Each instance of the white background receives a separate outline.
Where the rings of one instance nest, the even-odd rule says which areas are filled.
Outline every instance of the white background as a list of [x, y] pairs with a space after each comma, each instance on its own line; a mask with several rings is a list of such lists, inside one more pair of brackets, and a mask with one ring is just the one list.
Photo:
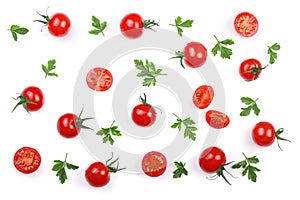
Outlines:
[[[194, 1], [163, 1], [127, 0], [105, 1], [32, 0], [22, 1], [2, 1], [0, 8], [0, 34], [1, 70], [0, 76], [1, 86], [0, 101], [1, 123], [2, 128], [0, 143], [0, 174], [1, 198], [7, 197], [15, 199], [65, 198], [138, 199], [151, 199], [164, 197], [177, 199], [189, 197], [198, 198], [209, 197], [213, 199], [226, 198], [237, 199], [290, 198], [297, 196], [295, 181], [299, 180], [298, 168], [299, 164], [299, 130], [296, 126], [298, 122], [299, 104], [296, 96], [299, 91], [298, 62], [299, 33], [296, 1], [226, 1], [222, 0], [200, 1], [195, 5]], [[206, 175], [198, 168], [197, 160], [205, 135], [203, 131], [189, 150], [180, 160], [186, 162], [190, 175], [178, 180], [172, 179], [172, 165], [162, 177], [157, 178], [121, 173], [112, 175], [110, 184], [103, 188], [91, 188], [83, 178], [85, 168], [95, 160], [86, 151], [79, 139], [67, 140], [59, 136], [56, 129], [56, 123], [59, 116], [67, 112], [72, 112], [73, 104], [73, 87], [82, 64], [90, 53], [104, 41], [120, 33], [119, 24], [121, 18], [129, 12], [138, 12], [146, 19], [160, 19], [161, 28], [173, 30], [169, 25], [178, 15], [186, 19], [194, 19], [193, 28], [183, 31], [187, 36], [196, 41], [201, 41], [210, 52], [215, 43], [214, 34], [221, 39], [232, 38], [236, 44], [232, 47], [234, 56], [229, 60], [223, 60], [219, 56], [214, 57], [209, 53], [218, 69], [224, 85], [226, 97], [226, 112], [231, 119], [230, 125], [221, 132], [222, 136], [216, 145], [225, 151], [228, 161], [242, 159], [242, 151], [250, 156], [255, 155], [260, 159], [257, 183], [252, 183], [245, 177], [241, 177], [237, 171], [232, 172], [238, 179], [230, 179], [232, 186], [227, 185], [222, 179], [211, 181], [207, 180]], [[258, 122], [263, 120], [269, 121], [277, 128], [283, 127], [288, 130], [283, 134], [293, 142], [291, 143], [281, 142], [284, 152], [280, 151], [276, 145], [264, 149], [253, 144], [249, 136], [251, 128]], [[263, 71], [259, 79], [250, 83], [243, 81], [238, 74], [239, 63], [248, 58], [254, 57], [260, 60], [264, 66], [268, 61], [266, 47], [277, 42], [283, 47], [278, 53], [278, 59], [275, 64]], [[72, 19], [72, 31], [67, 38], [59, 39], [55, 38], [48, 33], [46, 28], [41, 32], [40, 25], [32, 21], [39, 18], [35, 11], [43, 13], [49, 5], [48, 15], [63, 11]], [[43, 90], [45, 97], [45, 105], [41, 111], [29, 115], [20, 107], [13, 114], [11, 111], [16, 102], [12, 98], [30, 84], [38, 86]], [[42, 164], [36, 173], [29, 175], [20, 174], [14, 167], [12, 161], [15, 151], [23, 146], [32, 146], [39, 150], [42, 157]], [[234, 17], [243, 10], [255, 14], [260, 24], [258, 33], [253, 38], [243, 38], [234, 32], [233, 23]], [[51, 170], [54, 159], [63, 159], [66, 152], [70, 153], [67, 161], [81, 166], [77, 171], [68, 171], [69, 178], [63, 186]], [[261, 113], [258, 117], [253, 115], [243, 118], [239, 116], [241, 105], [240, 96], [257, 97]], [[90, 31], [92, 14], [108, 22], [108, 28], [105, 32], [106, 37], [90, 35], [86, 32]], [[45, 78], [40, 65], [53, 58], [57, 59], [57, 71], [59, 78]], [[7, 30], [13, 23], [29, 28], [30, 32], [24, 36], [19, 36], [19, 41], [15, 42]], [[199, 122], [205, 129], [206, 125], [203, 120]]]

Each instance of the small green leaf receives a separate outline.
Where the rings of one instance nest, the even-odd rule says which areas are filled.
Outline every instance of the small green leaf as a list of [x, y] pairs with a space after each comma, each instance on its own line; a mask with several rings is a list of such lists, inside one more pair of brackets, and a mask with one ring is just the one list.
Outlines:
[[241, 97], [241, 101], [247, 105], [249, 105], [253, 103], [254, 102], [251, 98], [247, 97]]
[[185, 163], [175, 161], [174, 164], [177, 169], [174, 171], [173, 172], [173, 178], [181, 178], [182, 175], [186, 175], [187, 177], [188, 173], [188, 172], [185, 168]]
[[175, 24], [170, 24], [168, 25], [175, 26], [177, 29], [178, 35], [181, 36], [182, 36], [183, 30], [182, 28], [188, 28], [192, 27], [193, 21], [194, 20], [189, 19], [183, 22], [182, 21], [182, 17], [178, 16], [175, 20]]
[[219, 40], [214, 34], [214, 38], [215, 38], [217, 42], [216, 44], [212, 49], [211, 51], [215, 57], [219, 51], [220, 53], [221, 58], [226, 59], [230, 59], [230, 58], [233, 53], [232, 54], [232, 49], [231, 49], [225, 46], [229, 45], [233, 45], [234, 43], [235, 42], [231, 39], [227, 39], [220, 41]]
[[98, 135], [102, 135], [100, 136], [104, 135], [103, 139], [102, 137], [102, 142], [104, 143], [109, 142], [112, 146], [114, 143], [114, 138], [113, 140], [112, 136], [122, 136], [121, 132], [120, 131], [119, 129], [118, 131], [118, 126], [114, 126], [115, 121], [114, 120], [109, 128], [102, 128], [95, 134]]
[[240, 114], [240, 116], [248, 116], [250, 113], [252, 109], [252, 108], [250, 105], [249, 107], [243, 108], [241, 108], [242, 110]]
[[47, 78], [47, 76], [53, 76], [58, 77], [58, 74], [54, 73], [56, 72], [51, 72], [55, 69], [56, 69], [55, 63], [56, 65], [56, 60], [54, 59], [50, 59], [52, 60], [48, 60], [47, 65], [46, 67], [43, 63], [42, 66], [42, 70], [43, 70], [45, 74], [45, 78]]
[[101, 23], [99, 19], [97, 17], [93, 16], [92, 17], [92, 25], [95, 29], [89, 31], [89, 33], [95, 35], [99, 35], [101, 32], [104, 37], [104, 32], [102, 32], [106, 29], [107, 25], [107, 22], [105, 21]]
[[274, 64], [276, 59], [277, 59], [277, 51], [280, 50], [281, 46], [280, 48], [280, 45], [277, 43], [273, 44], [272, 46], [268, 46], [268, 50], [267, 53], [268, 53], [270, 57], [269, 60], [269, 64]]
[[61, 169], [63, 166], [63, 164], [55, 164], [52, 168], [53, 171], [57, 171]]
[[79, 168], [78, 166], [68, 163], [66, 163], [67, 168], [70, 169], [75, 170]]
[[260, 112], [260, 110], [256, 102], [257, 102], [258, 99], [257, 98], [254, 102], [254, 100], [248, 97], [242, 97], [241, 100], [244, 104], [248, 105], [247, 107], [243, 108], [241, 108], [242, 110], [240, 114], [240, 116], [246, 116], [250, 115], [251, 111], [252, 110], [253, 110], [255, 115], [258, 116]]
[[27, 28], [21, 27], [18, 25], [12, 25], [9, 30], [12, 34], [14, 40], [17, 41], [18, 39], [18, 34], [20, 35], [24, 35], [28, 33], [29, 31]]
[[178, 128], [180, 132], [182, 125], [185, 126], [184, 134], [184, 138], [188, 138], [193, 140], [194, 142], [196, 138], [196, 133], [194, 133], [198, 130], [195, 126], [191, 126], [195, 124], [195, 121], [193, 120], [189, 117], [185, 119], [180, 119], [177, 115], [173, 113], [173, 115], [177, 118], [177, 122], [173, 123], [171, 126], [171, 128]]
[[252, 108], [256, 116], [258, 116], [260, 112], [260, 110], [257, 105], [256, 103], [252, 105]]

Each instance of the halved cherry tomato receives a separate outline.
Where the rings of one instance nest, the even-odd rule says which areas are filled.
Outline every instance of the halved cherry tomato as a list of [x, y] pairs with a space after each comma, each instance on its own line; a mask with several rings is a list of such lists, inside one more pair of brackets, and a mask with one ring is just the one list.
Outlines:
[[86, 76], [86, 82], [89, 88], [96, 91], [104, 91], [108, 90], [111, 86], [113, 82], [113, 77], [110, 71], [104, 68], [98, 68], [98, 67], [90, 70]]
[[206, 112], [206, 120], [209, 125], [214, 128], [219, 129], [224, 128], [228, 125], [230, 121], [229, 117], [225, 114], [219, 111], [214, 110], [210, 110]]
[[240, 64], [239, 71], [240, 75], [244, 80], [248, 81], [252, 81], [257, 79], [261, 73], [262, 70], [266, 68], [267, 67], [262, 68], [262, 66], [260, 62], [256, 59], [252, 58], [245, 60]]
[[212, 87], [208, 85], [203, 85], [199, 87], [198, 87], [195, 91], [193, 95], [193, 102], [195, 106], [201, 109], [207, 108], [209, 106], [213, 99], [214, 95], [214, 91]]
[[209, 147], [204, 150], [201, 154], [199, 158], [199, 165], [202, 170], [208, 173], [213, 173], [217, 171], [220, 166], [225, 164], [226, 162], [226, 158], [225, 154], [222, 149], [214, 146], [213, 147]]
[[167, 163], [166, 157], [161, 153], [157, 151], [151, 151], [144, 155], [143, 159], [142, 160], [142, 169], [145, 174], [151, 177], [156, 177], [160, 176], [164, 173], [166, 169]]
[[14, 156], [14, 160], [13, 161], [15, 166], [17, 170], [25, 174], [29, 174], [35, 172], [39, 167], [41, 163], [41, 157], [38, 151], [35, 149], [31, 147], [23, 147], [16, 151], [16, 152]]
[[248, 12], [243, 12], [239, 14], [238, 14], [235, 19], [234, 21], [234, 25], [236, 32], [242, 36], [246, 37], [250, 37], [256, 34], [258, 30], [258, 25], [259, 27], [258, 21], [254, 15]]
[[207, 51], [205, 47], [202, 43], [198, 42], [189, 42], [185, 47], [183, 52], [184, 54], [184, 60], [187, 66], [194, 68], [201, 67], [205, 62], [207, 58]]

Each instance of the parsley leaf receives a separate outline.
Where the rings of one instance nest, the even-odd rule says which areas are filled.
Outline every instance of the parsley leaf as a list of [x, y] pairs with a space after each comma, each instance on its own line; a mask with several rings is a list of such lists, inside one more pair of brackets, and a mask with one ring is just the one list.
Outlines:
[[218, 39], [214, 34], [215, 39], [217, 40], [217, 44], [213, 47], [212, 52], [214, 56], [219, 52], [220, 52], [220, 54], [221, 58], [226, 59], [230, 59], [230, 57], [232, 54], [232, 49], [225, 47], [228, 45], [233, 45], [234, 43], [235, 42], [231, 39], [227, 39], [220, 41]]
[[244, 170], [242, 172], [242, 176], [246, 176], [244, 175], [248, 174], [248, 179], [252, 181], [252, 182], [256, 182], [257, 178], [256, 172], [258, 172], [261, 170], [250, 164], [256, 164], [260, 161], [259, 160], [256, 156], [250, 157], [245, 157], [247, 156], [243, 153], [242, 153], [245, 159], [233, 165], [232, 168], [235, 169], [243, 168]]
[[89, 33], [95, 35], [99, 35], [100, 32], [103, 36], [105, 36], [103, 32], [107, 26], [107, 22], [105, 21], [101, 23], [99, 19], [97, 17], [93, 16], [92, 17], [92, 25], [95, 29], [89, 31]]
[[267, 52], [270, 56], [269, 60], [269, 64], [274, 64], [276, 59], [277, 59], [277, 53], [276, 51], [280, 50], [281, 46], [280, 48], [280, 45], [277, 43], [273, 44], [272, 46], [268, 46], [268, 50]]
[[18, 34], [23, 35], [27, 34], [29, 31], [27, 28], [21, 27], [18, 25], [12, 25], [8, 31], [10, 31], [12, 34], [14, 40], [17, 41], [18, 39]]
[[258, 107], [256, 101], [257, 103], [258, 98], [255, 100], [252, 99], [248, 97], [241, 97], [241, 101], [245, 104], [248, 105], [247, 107], [243, 108], [241, 108], [242, 110], [240, 114], [240, 116], [246, 116], [250, 115], [251, 110], [253, 110], [255, 115], [258, 116], [260, 112], [260, 109]]
[[136, 60], [138, 59], [134, 60], [135, 66], [135, 67], [142, 72], [140, 72], [137, 75], [137, 77], [145, 77], [144, 79], [143, 86], [148, 86], [148, 87], [152, 85], [155, 86], [157, 81], [156, 78], [157, 76], [162, 75], [168, 75], [166, 74], [162, 74], [162, 69], [156, 69], [154, 64], [152, 63], [154, 62], [149, 62], [147, 59], [145, 65], [142, 60]]
[[95, 134], [100, 135], [102, 135], [100, 136], [104, 135], [103, 139], [103, 143], [110, 142], [111, 145], [115, 144], [114, 143], [114, 138], [113, 140], [112, 136], [122, 136], [121, 132], [118, 130], [118, 126], [113, 126], [115, 122], [114, 120], [109, 128], [101, 128], [101, 130], [100, 130]]
[[172, 126], [171, 124], [171, 128], [178, 128], [178, 129], [180, 132], [182, 128], [182, 124], [184, 127], [185, 125], [184, 138], [188, 138], [193, 140], [194, 142], [196, 138], [196, 133], [194, 132], [198, 130], [195, 126], [191, 126], [197, 123], [189, 117], [185, 119], [180, 119], [177, 115], [173, 113], [173, 115], [177, 118], [177, 122], [175, 122]]
[[58, 176], [61, 183], [62, 184], [68, 179], [67, 174], [65, 168], [66, 166], [67, 168], [67, 169], [71, 170], [75, 170], [79, 168], [78, 166], [71, 164], [67, 162], [66, 161], [68, 153], [66, 153], [64, 161], [58, 160], [54, 160], [54, 164], [52, 168], [52, 171], [57, 171], [56, 176]]
[[179, 162], [175, 161], [174, 164], [177, 169], [174, 171], [173, 172], [173, 178], [181, 178], [181, 177], [183, 174], [187, 176], [188, 175], [188, 171], [185, 169], [185, 165], [186, 163]]
[[178, 34], [180, 35], [178, 36], [182, 36], [183, 30], [182, 28], [188, 28], [192, 27], [193, 21], [194, 20], [189, 19], [183, 22], [182, 19], [182, 17], [178, 16], [175, 20], [175, 24], [170, 24], [168, 25], [175, 26], [176, 26]]
[[46, 66], [42, 64], [42, 69], [45, 73], [45, 78], [47, 78], [47, 76], [53, 76], [58, 77], [58, 75], [56, 73], [52, 72], [51, 71], [55, 69], [56, 69], [55, 63], [56, 65], [56, 60], [54, 59], [50, 60], [49, 59], [47, 66], [46, 68]]

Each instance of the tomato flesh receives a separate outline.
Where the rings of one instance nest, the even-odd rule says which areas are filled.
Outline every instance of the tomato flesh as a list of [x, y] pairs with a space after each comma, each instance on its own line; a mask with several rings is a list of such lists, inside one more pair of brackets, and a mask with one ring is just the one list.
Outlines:
[[150, 126], [155, 122], [156, 118], [156, 113], [152, 107], [148, 105], [140, 104], [136, 106], [135, 106], [132, 111], [132, 119], [135, 124], [139, 126], [144, 126], [142, 127]]
[[156, 151], [151, 151], [144, 155], [143, 159], [142, 160], [142, 169], [145, 174], [151, 177], [156, 177], [160, 176], [164, 173], [166, 169], [167, 163], [166, 157], [161, 153]]
[[80, 128], [76, 127], [76, 120], [79, 118], [74, 114], [70, 113], [66, 113], [59, 118], [57, 122], [57, 129], [60, 135], [66, 138], [72, 138], [76, 137], [79, 133], [80, 132]]
[[31, 147], [23, 147], [16, 151], [16, 152], [14, 156], [14, 165], [18, 171], [19, 171], [25, 174], [29, 174], [34, 172], [40, 167], [41, 161], [41, 157], [38, 151], [35, 149]]
[[199, 87], [195, 90], [195, 91], [193, 95], [193, 102], [196, 107], [202, 109], [207, 108], [211, 103], [213, 99], [214, 95], [214, 91], [212, 87], [208, 85], [203, 85]]
[[225, 164], [226, 162], [226, 156], [222, 149], [219, 148], [214, 146], [215, 147], [209, 147], [204, 150], [201, 154], [199, 158], [199, 165], [202, 170], [208, 173], [213, 173], [217, 171], [220, 166]]
[[120, 23], [120, 29], [123, 35], [129, 38], [137, 38], [141, 36], [143, 32], [143, 20], [141, 16], [139, 14], [135, 13], [130, 13], [123, 17]]
[[32, 111], [37, 111], [42, 108], [42, 107], [44, 104], [44, 97], [43, 93], [40, 88], [33, 86], [31, 86], [26, 88], [22, 91], [22, 95], [24, 95], [28, 101], [34, 102], [32, 103], [28, 103], [26, 104], [28, 111], [34, 112]]
[[214, 128], [219, 129], [225, 128], [229, 124], [230, 120], [228, 116], [226, 114], [219, 111], [214, 110], [210, 110], [206, 112], [206, 120], [209, 125]]
[[89, 88], [96, 91], [105, 91], [109, 89], [112, 85], [113, 81], [113, 77], [110, 71], [106, 69], [102, 68], [94, 68], [90, 70], [86, 76], [86, 82]]
[[71, 26], [71, 22], [68, 16], [62, 13], [57, 13], [53, 15], [48, 23], [48, 31], [53, 35], [57, 37], [62, 37], [68, 34], [70, 30]]
[[[261, 63], [256, 59], [252, 58], [244, 60], [240, 65], [239, 70], [240, 75], [244, 80], [248, 81], [252, 81], [257, 79], [261, 73], [262, 70], [258, 70], [263, 68], [262, 67]], [[254, 68], [258, 69], [257, 73], [256, 73], [252, 70], [256, 69]]]
[[198, 42], [189, 42], [185, 47], [183, 53], [184, 51], [184, 60], [187, 66], [194, 68], [201, 67], [205, 62], [207, 58], [207, 51], [204, 45]]
[[101, 162], [94, 162], [86, 169], [85, 174], [86, 181], [92, 186], [95, 187], [102, 187], [108, 184], [110, 180], [110, 173], [106, 165]]
[[270, 146], [274, 141], [276, 136], [276, 132], [274, 127], [271, 123], [263, 121], [258, 123], [257, 123], [252, 130], [252, 138], [254, 142], [260, 146]]
[[238, 14], [235, 19], [234, 21], [234, 25], [236, 32], [242, 36], [246, 37], [250, 37], [254, 35], [255, 35], [258, 30], [258, 21], [256, 17], [252, 14], [247, 12], [243, 12], [239, 14]]

